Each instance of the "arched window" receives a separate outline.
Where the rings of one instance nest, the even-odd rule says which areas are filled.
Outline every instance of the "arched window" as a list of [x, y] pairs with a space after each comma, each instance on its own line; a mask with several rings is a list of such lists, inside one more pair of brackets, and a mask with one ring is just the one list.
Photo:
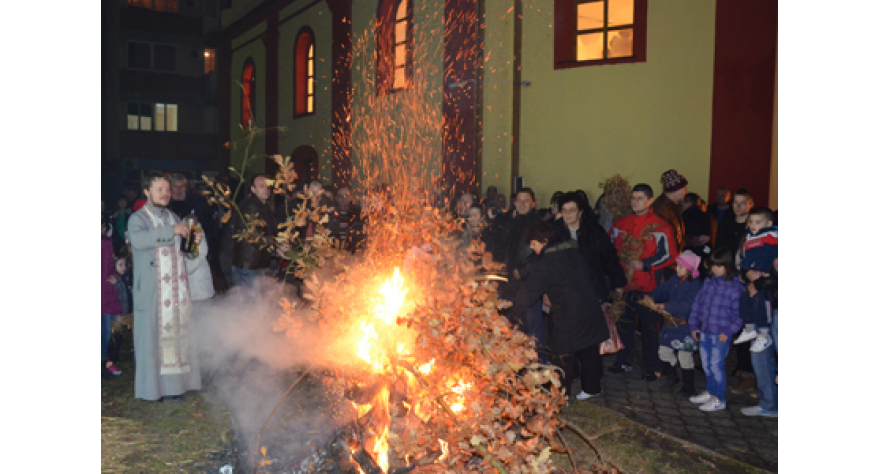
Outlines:
[[294, 50], [294, 116], [313, 115], [315, 108], [315, 47], [314, 34], [310, 28], [303, 27], [297, 37]]
[[390, 92], [407, 89], [411, 83], [412, 79], [413, 47], [413, 5], [411, 0], [384, 0], [379, 3], [377, 33], [377, 91], [379, 95]]
[[248, 57], [245, 61], [242, 72], [241, 119], [241, 123], [245, 128], [249, 127], [251, 121], [254, 116], [256, 93], [255, 68], [253, 59]]

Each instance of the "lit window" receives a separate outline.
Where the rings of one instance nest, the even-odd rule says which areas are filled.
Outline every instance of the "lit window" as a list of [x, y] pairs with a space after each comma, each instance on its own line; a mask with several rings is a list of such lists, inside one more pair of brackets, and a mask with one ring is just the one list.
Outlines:
[[314, 110], [315, 80], [315, 46], [314, 37], [310, 29], [306, 28], [298, 35], [295, 47], [294, 70], [294, 116], [313, 114]]
[[178, 4], [177, 0], [128, 0], [128, 5], [132, 7], [142, 8], [150, 10], [176, 13], [178, 10]]
[[554, 31], [554, 59], [556, 69], [589, 65], [634, 62], [642, 62], [646, 60], [646, 40], [647, 0], [553, 0], [556, 9]]
[[408, 14], [408, 0], [402, 0], [397, 8], [395, 24], [394, 73], [394, 78], [393, 89], [401, 89], [406, 87], [406, 69], [408, 62], [408, 34], [411, 15]]
[[378, 95], [394, 91], [407, 89], [411, 82], [413, 57], [413, 36], [412, 32], [413, 12], [413, 3], [409, 0], [385, 0], [379, 3], [376, 46], [377, 50], [377, 75], [376, 82]]
[[215, 50], [211, 49], [204, 49], [204, 72], [206, 75], [215, 73]]
[[127, 130], [152, 131], [171, 131], [176, 132], [178, 129], [178, 106], [175, 104], [151, 103], [128, 103], [127, 110]]
[[252, 58], [247, 58], [242, 72], [241, 118], [241, 123], [244, 127], [249, 128], [254, 114], [256, 92], [255, 73], [255, 66]]

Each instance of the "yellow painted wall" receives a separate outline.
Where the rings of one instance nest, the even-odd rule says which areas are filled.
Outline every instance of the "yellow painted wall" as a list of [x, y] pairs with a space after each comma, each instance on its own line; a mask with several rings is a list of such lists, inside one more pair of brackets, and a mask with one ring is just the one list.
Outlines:
[[661, 190], [660, 175], [669, 168], [675, 168], [690, 181], [689, 191], [696, 192], [705, 198], [708, 188], [711, 134], [715, 4], [704, 0], [648, 2], [647, 62], [583, 67], [560, 70], [553, 70], [553, 0], [534, 0], [525, 5], [523, 15], [523, 59], [522, 80], [531, 82], [531, 86], [522, 89], [522, 109], [520, 174], [525, 177], [525, 184], [535, 190], [541, 207], [547, 207], [552, 192], [584, 189], [593, 203], [601, 192], [598, 183], [617, 173], [629, 178], [631, 184], [643, 182], [650, 184], [658, 195]]
[[240, 85], [244, 63], [249, 56], [254, 60], [256, 79], [255, 122], [258, 127], [265, 127], [266, 61], [265, 49], [260, 36], [266, 31], [266, 23], [263, 22], [232, 41], [232, 56], [231, 69], [232, 79], [230, 87], [230, 140], [233, 147], [230, 151], [230, 166], [243, 173], [246, 178], [255, 173], [265, 172], [265, 160], [260, 158], [266, 154], [263, 139], [257, 139], [252, 147], [250, 155], [258, 157], [250, 159], [246, 168], [242, 171], [242, 163], [244, 159], [247, 142], [247, 133], [240, 128], [242, 96], [242, 91]]
[[[325, 3], [320, 3], [279, 26], [279, 86], [278, 123], [287, 129], [279, 133], [278, 141], [279, 153], [284, 156], [290, 156], [297, 147], [307, 145], [315, 149], [319, 158], [319, 177], [326, 183], [330, 183], [332, 176], [331, 132], [332, 28], [332, 15]], [[294, 51], [297, 34], [302, 26], [309, 26], [315, 34], [315, 76], [316, 80], [315, 97], [315, 114], [294, 119], [293, 108], [294, 74], [293, 69]], [[302, 4], [294, 3], [279, 12], [279, 19], [283, 19], [293, 12], [302, 8]]]
[[481, 190], [483, 194], [489, 186], [496, 186], [500, 192], [509, 197], [510, 188], [512, 129], [513, 94], [513, 67], [514, 13], [511, 9], [514, 5], [514, 0], [485, 1], [485, 11], [483, 81], [483, 101], [482, 114], [483, 136], [482, 169]]

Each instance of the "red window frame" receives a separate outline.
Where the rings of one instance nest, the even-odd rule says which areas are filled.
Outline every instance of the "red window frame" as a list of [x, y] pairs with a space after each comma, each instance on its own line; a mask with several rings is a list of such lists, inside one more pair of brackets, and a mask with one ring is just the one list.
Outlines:
[[[316, 85], [314, 70], [316, 65], [314, 60], [315, 50], [315, 39], [314, 32], [308, 27], [303, 27], [298, 34], [294, 49], [294, 117], [313, 115], [316, 107], [315, 95]], [[312, 110], [308, 111], [308, 100], [310, 96], [312, 99]], [[312, 75], [309, 75], [308, 68], [310, 60], [313, 66]], [[310, 80], [312, 83], [312, 93], [308, 93], [308, 87]], [[311, 57], [309, 54], [310, 50], [312, 53]]]
[[254, 115], [255, 107], [256, 88], [255, 73], [255, 67], [253, 59], [249, 57], [245, 60], [242, 70], [242, 83], [241, 106], [241, 125], [246, 128], [250, 127], [251, 120]]
[[588, 66], [642, 62], [646, 62], [647, 24], [647, 0], [633, 0], [634, 5], [633, 32], [633, 56], [628, 57], [582, 61], [577, 61], [577, 10], [578, 0], [554, 0], [554, 69], [564, 69]]
[[397, 67], [395, 63], [395, 55], [396, 43], [395, 32], [397, 21], [397, 12], [403, 0], [383, 0], [378, 4], [377, 11], [376, 42], [376, 91], [378, 96], [409, 89], [412, 83], [413, 57], [413, 13], [414, 9], [413, 0], [408, 0], [406, 14], [403, 21], [407, 21], [406, 30], [406, 58], [404, 66], [405, 83], [404, 87], [394, 88], [395, 71]]

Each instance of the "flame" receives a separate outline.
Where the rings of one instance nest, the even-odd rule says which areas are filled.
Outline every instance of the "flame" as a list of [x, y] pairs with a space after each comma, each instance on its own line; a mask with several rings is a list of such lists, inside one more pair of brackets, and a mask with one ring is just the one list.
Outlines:
[[403, 280], [400, 275], [399, 268], [395, 267], [391, 280], [386, 279], [385, 283], [382, 287], [379, 292], [383, 299], [377, 305], [374, 312], [376, 317], [383, 320], [388, 324], [394, 323], [397, 314], [404, 304], [404, 298], [409, 289], [403, 289]]
[[[389, 467], [388, 450], [388, 438], [390, 431], [390, 415], [389, 410], [390, 390], [384, 385], [372, 402], [360, 405], [353, 402], [359, 418], [366, 415], [372, 408], [377, 419], [377, 426], [381, 426], [380, 433], [365, 441], [364, 449], [370, 453], [384, 472], [388, 472]], [[379, 291], [379, 297], [373, 313], [374, 318], [383, 321], [386, 326], [396, 325], [396, 319], [405, 301], [405, 296], [408, 290], [403, 287], [404, 280], [400, 275], [399, 268], [395, 268], [392, 278], [387, 279]], [[366, 362], [378, 373], [384, 373], [390, 364], [382, 352], [382, 347], [392, 348], [392, 344], [383, 345], [380, 341], [380, 332], [387, 343], [390, 336], [388, 331], [377, 330], [376, 323], [364, 320], [359, 323], [363, 335], [357, 345], [357, 355]], [[397, 355], [410, 355], [405, 342], [396, 342], [396, 351]], [[428, 365], [428, 371], [433, 360]]]
[[441, 456], [438, 460], [438, 462], [442, 462], [444, 460], [449, 456], [448, 443], [442, 439], [438, 439], [439, 442], [441, 446], [442, 454]]

